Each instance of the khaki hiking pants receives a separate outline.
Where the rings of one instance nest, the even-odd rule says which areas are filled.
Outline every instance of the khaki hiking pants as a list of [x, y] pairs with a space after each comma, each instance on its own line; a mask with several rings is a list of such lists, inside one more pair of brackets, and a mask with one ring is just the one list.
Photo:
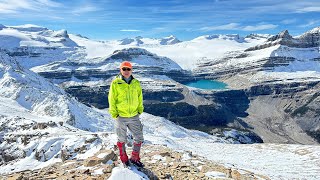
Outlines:
[[144, 141], [143, 134], [143, 126], [141, 122], [139, 116], [140, 116], [139, 114], [137, 115], [129, 118], [123, 117], [118, 117], [115, 123], [115, 130], [118, 138], [118, 142], [127, 142], [127, 127], [132, 134], [135, 143], [141, 143]]

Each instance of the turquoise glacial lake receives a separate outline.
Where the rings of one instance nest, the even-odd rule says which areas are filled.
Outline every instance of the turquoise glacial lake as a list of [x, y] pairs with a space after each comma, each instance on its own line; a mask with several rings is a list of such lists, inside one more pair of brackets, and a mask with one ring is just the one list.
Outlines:
[[186, 87], [187, 86], [203, 89], [227, 89], [227, 84], [226, 84], [222, 82], [210, 80], [199, 80], [197, 81], [196, 81], [185, 83]]

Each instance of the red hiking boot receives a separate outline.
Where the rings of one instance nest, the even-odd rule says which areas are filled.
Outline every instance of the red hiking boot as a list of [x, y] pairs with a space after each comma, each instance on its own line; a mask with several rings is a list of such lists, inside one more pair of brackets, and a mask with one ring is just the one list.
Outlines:
[[142, 143], [138, 143], [134, 142], [134, 144], [132, 154], [130, 158], [130, 162], [135, 165], [139, 167], [144, 167], [144, 165], [140, 160], [140, 150]]
[[117, 142], [117, 145], [119, 149], [120, 159], [122, 163], [126, 166], [129, 166], [129, 162], [128, 157], [126, 153], [125, 144], [125, 142]]

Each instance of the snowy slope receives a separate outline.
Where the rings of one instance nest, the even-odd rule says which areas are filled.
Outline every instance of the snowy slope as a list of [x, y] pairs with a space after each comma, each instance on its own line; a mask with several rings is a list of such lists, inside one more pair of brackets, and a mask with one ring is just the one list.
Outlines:
[[[246, 79], [252, 84], [257, 84], [270, 81], [297, 82], [306, 81], [320, 81], [320, 63], [316, 59], [320, 57], [319, 48], [297, 48], [289, 47], [281, 45], [277, 45], [267, 48], [253, 51], [245, 52], [245, 57], [239, 58], [232, 58], [221, 60], [216, 61], [220, 62], [206, 68], [214, 74], [215, 73], [221, 71], [226, 71], [234, 69], [235, 71], [239, 71], [238, 76]], [[251, 66], [252, 71], [244, 72], [239, 70], [244, 69], [250, 69]], [[266, 61], [271, 58], [279, 58], [279, 60], [270, 61]], [[275, 67], [264, 68], [265, 63]], [[260, 71], [255, 71], [256, 66], [260, 68]]]
[[[252, 145], [226, 144], [226, 141], [211, 135], [197, 131], [188, 130], [178, 126], [163, 118], [154, 116], [145, 113], [141, 116], [144, 127], [144, 131], [146, 143], [158, 144], [162, 144], [179, 151], [191, 151], [196, 154], [203, 156], [215, 162], [223, 164], [229, 167], [250, 171], [267, 176], [272, 179], [285, 179], [300, 178], [315, 179], [319, 178], [319, 165], [320, 146], [295, 145], [277, 144], [256, 144]], [[30, 134], [43, 132], [43, 131], [51, 133], [40, 139], [33, 139], [26, 147], [22, 143], [22, 138], [18, 138], [18, 142], [9, 145], [15, 148], [17, 146], [27, 152], [27, 157], [15, 163], [0, 167], [1, 172], [19, 171], [26, 169], [34, 169], [43, 167], [52, 163], [61, 161], [59, 157], [61, 149], [68, 149], [73, 157], [81, 159], [91, 156], [103, 146], [111, 147], [116, 141], [116, 136], [112, 134], [105, 136], [103, 132], [98, 132], [98, 138], [90, 144], [84, 142], [96, 137], [93, 134], [70, 127], [71, 129], [59, 126], [55, 128], [51, 128], [40, 131], [41, 130], [29, 131], [18, 130], [13, 134]], [[4, 108], [3, 103], [0, 103], [1, 109], [1, 114], [10, 109], [15, 111], [15, 117], [28, 117], [19, 123], [24, 124], [29, 120], [31, 121], [40, 118], [35, 116], [31, 117], [20, 107], [14, 102], [1, 98], [1, 102], [5, 102], [7, 106], [12, 106], [9, 108]], [[40, 152], [44, 151], [46, 162], [44, 159], [36, 160], [36, 152]], [[86, 153], [78, 153], [73, 150], [81, 146], [85, 146], [87, 149]], [[2, 148], [10, 146], [4, 142], [0, 146]], [[23, 153], [23, 151], [14, 150], [18, 153]], [[30, 151], [35, 148], [37, 151]]]
[[[158, 55], [167, 57], [173, 60], [177, 63], [184, 69], [192, 70], [192, 69], [196, 68], [197, 63], [203, 58], [211, 59], [216, 58], [223, 57], [226, 52], [231, 51], [240, 50], [244, 50], [252, 46], [254, 46], [263, 42], [267, 39], [268, 35], [252, 35], [245, 38], [237, 35], [211, 35], [201, 36], [192, 40], [188, 41], [181, 42], [173, 36], [166, 37], [162, 39], [158, 39], [144, 38], [141, 37], [133, 39], [128, 39], [122, 40], [119, 44], [119, 41], [109, 41], [99, 42], [86, 39], [75, 36], [70, 35], [71, 39], [81, 46], [86, 47], [87, 52], [90, 57], [100, 57], [108, 55], [114, 52], [115, 50], [133, 47], [143, 48], [149, 51]], [[138, 40], [142, 41], [139, 43], [136, 41]], [[178, 42], [180, 43], [173, 43]]]
[[197, 67], [197, 64], [204, 58], [210, 59], [223, 57], [225, 53], [229, 51], [242, 50], [247, 49], [245, 48], [261, 43], [266, 39], [256, 39], [256, 40], [249, 38], [250, 39], [241, 38], [237, 36], [219, 35], [215, 36], [202, 36], [189, 41], [182, 42], [171, 46], [151, 47], [146, 47], [146, 49], [150, 51], [159, 55], [168, 57], [172, 59], [178, 63], [183, 69], [191, 70]]
[[113, 47], [105, 43], [104, 42], [91, 40], [86, 38], [71, 34], [69, 36], [73, 41], [77, 43], [77, 45], [85, 47], [86, 57], [89, 58], [103, 57], [108, 55], [109, 51], [107, 50], [111, 49], [115, 50]]
[[0, 52], [0, 97], [9, 98], [16, 101], [23, 107], [29, 111], [29, 112], [38, 116], [47, 116], [54, 117], [63, 122], [66, 122], [80, 129], [89, 129], [96, 132], [99, 128], [99, 121], [106, 123], [102, 117], [98, 118], [98, 115], [88, 107], [79, 103], [73, 98], [68, 97], [66, 93], [57, 86], [49, 82], [37, 74], [20, 66], [15, 60], [2, 52]]

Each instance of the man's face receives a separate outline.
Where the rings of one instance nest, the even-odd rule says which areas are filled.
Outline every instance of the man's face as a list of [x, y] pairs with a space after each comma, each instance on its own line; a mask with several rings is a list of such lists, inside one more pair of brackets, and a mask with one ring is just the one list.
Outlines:
[[132, 73], [132, 69], [128, 67], [123, 67], [120, 69], [122, 76], [126, 77], [124, 78], [129, 78], [130, 77]]

